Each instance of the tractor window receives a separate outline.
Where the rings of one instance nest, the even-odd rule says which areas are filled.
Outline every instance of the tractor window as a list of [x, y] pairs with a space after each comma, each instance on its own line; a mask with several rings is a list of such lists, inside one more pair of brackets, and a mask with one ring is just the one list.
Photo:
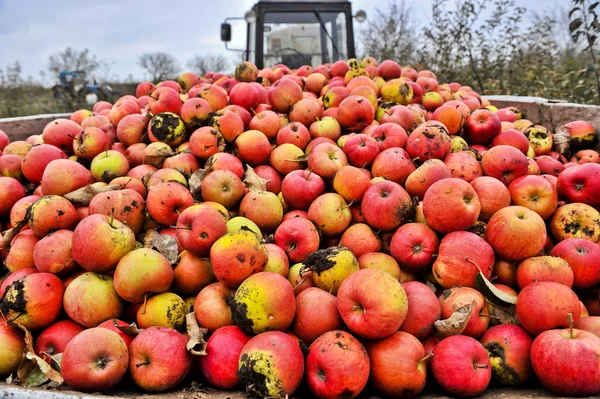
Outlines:
[[296, 12], [292, 13], [272, 12], [265, 14], [264, 33], [264, 67], [271, 67], [282, 62], [291, 68], [296, 68], [306, 64], [314, 66], [324, 63], [333, 62], [347, 57], [346, 28], [345, 24], [346, 18], [345, 14], [341, 12]]

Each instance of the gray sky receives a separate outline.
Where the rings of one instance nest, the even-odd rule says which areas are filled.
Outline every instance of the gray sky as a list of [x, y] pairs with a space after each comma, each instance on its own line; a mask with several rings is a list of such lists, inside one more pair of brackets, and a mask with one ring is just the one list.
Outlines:
[[[194, 54], [221, 53], [233, 60], [237, 56], [225, 50], [219, 36], [219, 24], [228, 16], [241, 16], [254, 4], [256, 0], [99, 0], [95, 1], [79, 0], [0, 0], [0, 69], [16, 60], [21, 61], [24, 77], [31, 76], [39, 80], [39, 71], [47, 69], [48, 57], [70, 46], [79, 50], [87, 48], [100, 59], [111, 63], [111, 74], [123, 80], [130, 74], [137, 80], [145, 77], [137, 62], [143, 52], [165, 51], [175, 56], [183, 70], [188, 59]], [[568, 7], [570, 0], [516, 0], [516, 4], [538, 11], [554, 6]], [[375, 7], [386, 9], [389, 0], [353, 0], [353, 12], [363, 8], [369, 15], [374, 15]], [[431, 0], [406, 0], [415, 10], [415, 15], [422, 24], [427, 21]], [[245, 44], [245, 28], [241, 23], [233, 27], [233, 37]]]

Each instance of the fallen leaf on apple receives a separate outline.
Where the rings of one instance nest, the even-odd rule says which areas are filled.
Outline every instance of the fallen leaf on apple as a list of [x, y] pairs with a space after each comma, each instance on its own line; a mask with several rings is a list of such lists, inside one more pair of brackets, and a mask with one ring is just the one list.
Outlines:
[[267, 191], [267, 184], [271, 181], [262, 178], [256, 174], [251, 166], [247, 165], [247, 169], [244, 176], [243, 182], [250, 191]]
[[104, 187], [95, 187], [91, 185], [86, 186], [64, 195], [64, 198], [70, 201], [73, 205], [80, 206], [86, 206], [90, 203], [94, 196], [100, 193], [117, 190], [121, 189], [121, 185], [117, 184], [112, 184]]
[[448, 319], [435, 321], [433, 326], [436, 328], [437, 334], [440, 338], [446, 338], [455, 335], [459, 335], [463, 332], [467, 325], [474, 308], [475, 302], [465, 305], [457, 309]]
[[190, 313], [186, 314], [186, 328], [189, 339], [186, 346], [188, 351], [194, 355], [198, 355], [202, 356], [207, 354], [206, 349], [207, 344], [204, 338], [204, 336], [208, 333], [208, 329], [200, 327], [195, 316], [195, 311]]
[[131, 324], [126, 326], [122, 326], [117, 323], [115, 319], [113, 319], [113, 326], [117, 328], [120, 331], [126, 334], [134, 337], [138, 335], [144, 329], [140, 329], [135, 322], [131, 323]]
[[47, 388], [59, 387], [64, 381], [60, 373], [54, 369], [44, 360], [36, 355], [33, 346], [33, 341], [32, 336], [28, 329], [18, 323], [15, 323], [16, 326], [25, 332], [25, 346], [23, 359], [17, 370], [17, 375], [20, 381], [24, 386], [31, 387], [38, 387], [43, 386]]

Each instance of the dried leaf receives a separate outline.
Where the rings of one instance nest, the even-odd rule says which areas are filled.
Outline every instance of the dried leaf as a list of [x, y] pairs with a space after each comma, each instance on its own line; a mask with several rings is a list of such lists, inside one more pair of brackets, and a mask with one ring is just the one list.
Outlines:
[[434, 324], [437, 334], [441, 338], [446, 338], [455, 335], [460, 335], [466, 327], [473, 311], [475, 303], [465, 305], [457, 309], [448, 319], [435, 321]]
[[48, 388], [59, 387], [64, 381], [60, 373], [52, 368], [46, 361], [36, 355], [33, 346], [33, 341], [32, 336], [28, 329], [18, 323], [13, 323], [19, 328], [25, 332], [25, 342], [26, 346], [24, 350], [24, 356], [17, 370], [17, 375], [21, 383], [27, 387], [38, 387], [43, 385]]
[[122, 186], [118, 184], [112, 184], [104, 187], [99, 187], [88, 185], [84, 187], [64, 195], [64, 198], [70, 201], [73, 205], [78, 206], [87, 206], [91, 201], [95, 195], [105, 192], [118, 190], [122, 188]]
[[137, 324], [134, 322], [127, 326], [122, 326], [117, 323], [116, 319], [113, 319], [113, 326], [119, 330], [120, 331], [126, 334], [134, 337], [138, 335], [143, 329], [138, 328]]
[[427, 280], [425, 284], [427, 287], [431, 289], [433, 293], [435, 293], [437, 292], [437, 288], [435, 286], [431, 281]]
[[14, 227], [4, 232], [1, 236], [1, 243], [0, 248], [6, 251], [10, 250], [11, 244], [14, 238], [22, 229], [28, 222], [28, 218], [26, 218], [20, 222]]
[[59, 353], [57, 354], [51, 355], [45, 352], [40, 353], [43, 354], [50, 358], [51, 360], [49, 364], [53, 367], [52, 368], [60, 372], [61, 370], [61, 363], [62, 361], [63, 353]]
[[508, 294], [502, 291], [493, 285], [480, 271], [476, 278], [476, 287], [479, 292], [485, 297], [487, 301], [495, 305], [503, 307], [508, 307], [512, 305], [516, 304], [517, 297]]
[[198, 355], [202, 356], [207, 354], [206, 351], [206, 346], [207, 344], [203, 337], [208, 333], [208, 329], [200, 327], [195, 316], [195, 311], [190, 313], [186, 314], [186, 328], [189, 339], [186, 346], [188, 351], [194, 355]]
[[172, 266], [178, 262], [179, 251], [177, 240], [173, 236], [166, 234], [160, 234], [155, 232], [153, 240], [153, 247], [164, 256], [165, 256]]
[[144, 185], [144, 186], [148, 187], [148, 183], [150, 179], [154, 174], [156, 172], [150, 172], [148, 173], [142, 177], [142, 182]]
[[188, 181], [188, 185], [191, 193], [195, 198], [199, 198], [201, 194], [201, 184], [204, 178], [213, 170], [211, 166], [206, 166], [205, 168], [196, 170], [191, 176]]
[[487, 308], [489, 309], [489, 314], [493, 317], [492, 321], [497, 320], [501, 324], [520, 324], [518, 317], [516, 313], [516, 306], [512, 305], [507, 307], [502, 306], [498, 306], [492, 303], [488, 303], [491, 305]]
[[160, 147], [155, 154], [149, 155], [145, 155], [143, 158], [143, 164], [148, 164], [156, 167], [157, 168], [161, 168], [166, 158], [176, 155], [177, 154], [168, 148]]
[[267, 184], [271, 181], [262, 178], [256, 174], [251, 166], [247, 165], [247, 169], [245, 173], [243, 181], [247, 188], [251, 191], [267, 191]]
[[307, 162], [308, 160], [309, 154], [305, 154], [301, 156], [296, 157], [296, 161], [301, 162]]

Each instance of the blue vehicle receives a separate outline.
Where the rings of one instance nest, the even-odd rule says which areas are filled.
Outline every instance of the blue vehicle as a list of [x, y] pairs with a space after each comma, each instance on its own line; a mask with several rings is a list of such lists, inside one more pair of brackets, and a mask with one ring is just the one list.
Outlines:
[[69, 71], [61, 71], [59, 75], [59, 83], [53, 87], [53, 93], [55, 98], [63, 97], [66, 94], [72, 97], [84, 97], [89, 94], [94, 93], [99, 99], [110, 101], [112, 94], [112, 90], [110, 86], [106, 85], [98, 85], [94, 78], [93, 83], [88, 82], [85, 71], [81, 70], [71, 70]]

